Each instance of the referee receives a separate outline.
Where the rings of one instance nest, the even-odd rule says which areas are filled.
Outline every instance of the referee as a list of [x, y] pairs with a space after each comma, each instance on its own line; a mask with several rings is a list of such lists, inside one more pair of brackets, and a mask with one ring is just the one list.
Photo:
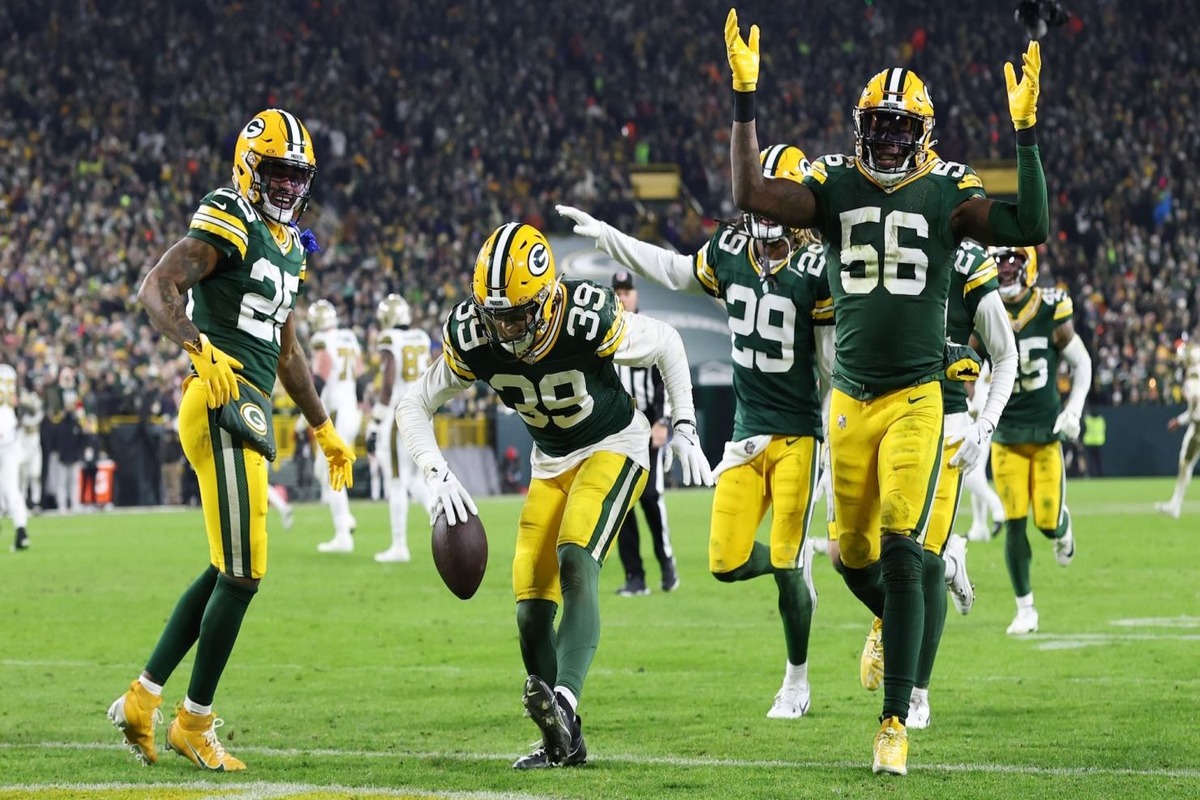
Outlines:
[[[646, 487], [639, 502], [652, 538], [655, 555], [661, 568], [661, 587], [664, 592], [671, 592], [680, 585], [670, 539], [663, 489], [662, 450], [666, 443], [671, 426], [662, 377], [656, 367], [634, 367], [618, 365], [617, 370], [625, 390], [633, 397], [635, 405], [652, 423], [650, 450], [650, 469]], [[616, 593], [622, 596], [640, 596], [649, 594], [640, 548], [640, 533], [636, 515], [632, 508], [623, 522], [618, 538], [618, 552], [625, 571], [626, 582]], [[626, 312], [636, 313], [638, 296], [631, 273], [621, 270], [613, 276], [612, 285]]]

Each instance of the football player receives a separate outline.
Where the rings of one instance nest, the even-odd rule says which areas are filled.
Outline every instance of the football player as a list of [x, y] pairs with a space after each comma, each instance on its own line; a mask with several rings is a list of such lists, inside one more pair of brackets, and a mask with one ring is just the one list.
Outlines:
[[391, 547], [375, 555], [375, 561], [382, 563], [411, 561], [406, 532], [410, 497], [423, 505], [428, 513], [431, 509], [428, 490], [418, 475], [416, 465], [406, 449], [393, 420], [395, 406], [430, 365], [431, 337], [423, 330], [412, 327], [412, 315], [408, 303], [399, 294], [389, 294], [378, 305], [377, 316], [381, 329], [376, 342], [381, 358], [382, 383], [379, 401], [373, 406], [371, 427], [368, 436], [374, 441], [376, 454], [385, 476], [385, 493], [388, 499], [391, 528]]
[[20, 551], [28, 548], [27, 524], [28, 520], [28, 509], [20, 487], [20, 468], [24, 458], [17, 411], [18, 392], [16, 371], [10, 364], [0, 364], [0, 506], [12, 520], [16, 529], [13, 550]]
[[267, 569], [268, 459], [274, 457], [271, 391], [276, 376], [307, 419], [326, 456], [332, 486], [339, 489], [351, 482], [354, 453], [340, 438], [321, 403], [295, 331], [294, 300], [305, 274], [308, 250], [316, 248], [310, 234], [294, 227], [306, 206], [317, 167], [310, 135], [298, 118], [283, 109], [269, 109], [256, 114], [242, 129], [235, 144], [232, 188], [219, 188], [202, 198], [186, 235], [169, 249], [147, 275], [137, 295], [155, 328], [189, 354], [193, 370], [184, 382], [178, 420], [182, 447], [198, 478], [210, 563], [179, 599], [143, 671], [111, 705], [107, 714], [141, 764], [156, 764], [155, 725], [160, 718], [163, 686], [194, 645], [196, 650], [188, 691], [167, 731], [166, 745], [203, 770], [225, 772], [245, 769], [245, 764], [227, 751], [215, 732], [222, 724], [211, 708], [217, 686], [236, 642], [243, 619]]
[[[626, 267], [672, 289], [703, 293], [724, 301], [732, 340], [733, 383], [736, 401], [733, 435], [714, 474], [718, 477], [710, 521], [709, 566], [714, 577], [725, 584], [771, 575], [776, 583], [787, 656], [783, 683], [766, 715], [770, 718], [799, 718], [809, 711], [808, 646], [816, 593], [811, 574], [812, 547], [807, 537], [819, 472], [822, 432], [822, 397], [826, 397], [833, 356], [833, 316], [822, 245], [811, 241], [807, 232], [796, 231], [755, 214], [743, 214], [736, 224], [722, 224], [698, 253], [686, 256], [637, 240], [573, 207], [557, 206], [560, 213], [575, 221], [575, 232], [596, 239], [598, 246]], [[809, 161], [798, 147], [776, 144], [761, 151], [762, 172], [768, 179], [798, 181], [808, 172]], [[756, 541], [756, 530], [769, 509], [773, 511], [768, 543]], [[817, 370], [825, 380], [818, 388]]]
[[[313, 331], [310, 342], [313, 353], [313, 369], [322, 384], [321, 399], [328, 411], [340, 438], [352, 446], [357, 439], [362, 418], [357, 396], [357, 381], [363, 370], [361, 345], [352, 329], [339, 327], [336, 309], [328, 300], [316, 300], [309, 308], [309, 319]], [[328, 473], [318, 466], [316, 472], [322, 491], [322, 497], [329, 505], [335, 534], [330, 540], [317, 544], [317, 551], [331, 553], [353, 553], [356, 522], [350, 510], [349, 497], [344, 487], [336, 490], [329, 486]]]
[[[611, 288], [580, 280], [558, 280], [548, 240], [534, 227], [514, 222], [500, 226], [483, 244], [474, 267], [471, 298], [454, 306], [443, 328], [443, 352], [400, 402], [395, 417], [407, 449], [426, 476], [434, 501], [434, 515], [444, 512], [450, 526], [476, 512], [473, 500], [449, 468], [436, 443], [431, 417], [442, 404], [468, 389], [476, 380], [486, 382], [522, 419], [534, 440], [531, 483], [519, 518], [512, 576], [522, 657], [528, 675], [522, 696], [525, 709], [541, 731], [542, 741], [532, 753], [515, 761], [514, 769], [582, 765], [588, 757], [577, 708], [600, 635], [598, 575], [623, 520], [645, 486], [649, 465], [650, 424], [620, 383], [614, 364], [655, 365], [661, 371], [674, 415], [670, 452], [681, 461], [684, 483], [711, 485], [711, 472], [698, 442], [689, 368], [682, 340], [673, 328], [643, 315], [625, 313]], [[561, 603], [563, 616], [556, 632], [554, 620]]]
[[44, 417], [43, 403], [39, 394], [33, 391], [22, 391], [19, 396], [18, 417], [22, 457], [20, 468], [19, 490], [22, 496], [27, 498], [35, 510], [40, 510], [42, 499], [42, 485], [43, 453], [41, 443], [41, 424]]
[[[1068, 293], [1055, 288], [1037, 288], [1037, 256], [1034, 248], [1003, 246], [989, 250], [999, 269], [1000, 290], [1019, 347], [1019, 372], [1011, 398], [998, 425], [992, 443], [992, 466], [997, 489], [1006, 513], [1006, 564], [1016, 596], [1017, 612], [1006, 633], [1017, 636], [1038, 631], [1039, 618], [1034, 603], [1030, 575], [1032, 555], [1026, 531], [1031, 504], [1034, 525], [1052, 542], [1058, 564], [1068, 566], [1076, 553], [1070, 514], [1066, 502], [1066, 483], [1061, 440], [1079, 438], [1082, 412], [1091, 384], [1092, 360], [1072, 324], [1073, 305]], [[1071, 369], [1071, 389], [1066, 405], [1062, 404], [1057, 383], [1061, 358]]]
[[1189, 343], [1180, 348], [1179, 359], [1184, 370], [1184, 380], [1181, 391], [1187, 407], [1182, 413], [1168, 421], [1167, 428], [1172, 431], [1186, 425], [1178, 462], [1179, 468], [1171, 501], [1155, 503], [1157, 510], [1176, 519], [1180, 517], [1185, 494], [1197, 462], [1200, 458], [1200, 440], [1196, 436], [1197, 425], [1200, 421], [1200, 344]]
[[[934, 107], [923, 81], [907, 68], [888, 68], [869, 79], [854, 109], [855, 155], [829, 155], [819, 159], [803, 182], [764, 180], [760, 166], [753, 105], [759, 70], [758, 27], [752, 27], [748, 42], [740, 36], [735, 9], [726, 19], [727, 55], [733, 74], [734, 104], [731, 149], [734, 201], [741, 208], [793, 228], [818, 228], [828, 246], [829, 279], [836, 312], [837, 363], [834, 373], [829, 425], [833, 492], [844, 581], [882, 623], [882, 640], [886, 650], [882, 720], [874, 739], [873, 771], [904, 775], [907, 771], [907, 715], [923, 633], [922, 553], [932, 496], [941, 465], [943, 418], [941, 379], [945, 373], [945, 311], [955, 250], [965, 237], [986, 244], [1038, 244], [1046, 238], [1049, 225], [1045, 185], [1034, 133], [1040, 54], [1037, 41], [1029, 43], [1019, 84], [1010, 64], [1005, 67], [1010, 113], [1017, 132], [1018, 199], [1015, 204], [986, 199], [979, 177], [968, 166], [934, 157]], [[980, 446], [991, 432], [985, 419], [974, 423], [965, 438]]]

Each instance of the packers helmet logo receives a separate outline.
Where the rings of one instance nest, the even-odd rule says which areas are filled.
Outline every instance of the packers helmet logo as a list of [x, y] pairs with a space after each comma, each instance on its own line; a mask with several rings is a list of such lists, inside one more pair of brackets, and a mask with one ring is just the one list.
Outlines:
[[245, 127], [243, 131], [243, 136], [247, 139], [253, 139], [263, 134], [265, 130], [265, 122], [260, 118], [255, 116]]
[[539, 243], [531, 248], [527, 262], [529, 271], [531, 275], [537, 277], [542, 275], [547, 271], [550, 262], [549, 253], [546, 247]]
[[249, 428], [259, 435], [265, 435], [268, 429], [267, 422], [265, 415], [261, 408], [252, 402], [245, 402], [239, 408], [239, 412]]

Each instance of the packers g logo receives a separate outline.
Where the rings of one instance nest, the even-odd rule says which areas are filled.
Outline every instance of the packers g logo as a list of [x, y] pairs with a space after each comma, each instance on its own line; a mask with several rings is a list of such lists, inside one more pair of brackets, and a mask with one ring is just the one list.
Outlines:
[[547, 271], [550, 262], [549, 253], [546, 247], [539, 243], [531, 248], [527, 263], [530, 274], [535, 277], [541, 276]]
[[249, 122], [245, 127], [243, 131], [243, 136], [247, 139], [254, 139], [261, 135], [265, 129], [265, 124], [263, 120], [256, 117]]
[[245, 402], [239, 408], [239, 413], [249, 428], [259, 435], [266, 435], [268, 428], [266, 418], [262, 409], [252, 402]]

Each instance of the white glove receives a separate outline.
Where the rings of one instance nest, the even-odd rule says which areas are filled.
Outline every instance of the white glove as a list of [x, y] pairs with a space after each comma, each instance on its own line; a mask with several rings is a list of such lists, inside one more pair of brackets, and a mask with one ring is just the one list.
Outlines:
[[945, 444], [950, 445], [961, 443], [956, 453], [951, 458], [948, 464], [952, 467], [957, 467], [965, 474], [974, 469], [983, 459], [989, 448], [994, 429], [990, 421], [981, 418], [975, 421], [961, 433], [947, 438]]
[[816, 492], [816, 496], [824, 496], [828, 503], [832, 503], [832, 492], [831, 481], [832, 475], [830, 463], [830, 452], [828, 443], [826, 442], [821, 445], [820, 465], [819, 463], [820, 472]]
[[1081, 430], [1081, 423], [1079, 414], [1069, 408], [1062, 411], [1057, 418], [1052, 433], [1057, 434], [1062, 433], [1068, 440], [1074, 440], [1079, 437]]
[[573, 229], [574, 233], [596, 239], [600, 239], [604, 230], [604, 224], [582, 210], [566, 205], [556, 205], [556, 209], [561, 215], [570, 219], [576, 223]]
[[426, 480], [430, 495], [433, 501], [430, 519], [431, 524], [435, 521], [440, 512], [445, 510], [448, 525], [453, 526], [466, 520], [468, 514], [478, 515], [476, 504], [456, 476], [446, 466], [431, 469], [427, 475]]
[[685, 421], [675, 424], [674, 433], [664, 454], [664, 470], [669, 471], [673, 465], [675, 456], [678, 456], [682, 472], [684, 486], [697, 485], [713, 486], [713, 478], [710, 466], [705, 457], [699, 442], [697, 430], [693, 423]]

